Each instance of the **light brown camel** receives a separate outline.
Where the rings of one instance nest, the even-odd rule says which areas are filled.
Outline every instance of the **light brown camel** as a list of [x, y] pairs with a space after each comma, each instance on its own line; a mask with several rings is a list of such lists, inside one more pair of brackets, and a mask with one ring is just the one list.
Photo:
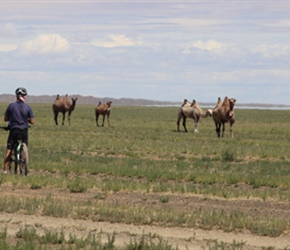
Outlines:
[[220, 133], [221, 127], [222, 125], [222, 138], [224, 135], [225, 127], [225, 123], [229, 122], [230, 124], [230, 136], [233, 137], [233, 124], [235, 123], [235, 119], [234, 106], [236, 102], [236, 99], [232, 98], [229, 99], [227, 96], [224, 99], [223, 103], [221, 105], [217, 105], [214, 109], [212, 114], [214, 122], [215, 123], [217, 136], [220, 137]]
[[185, 132], [188, 132], [186, 126], [186, 119], [189, 118], [193, 119], [195, 124], [195, 128], [194, 132], [198, 133], [198, 129], [199, 123], [200, 118], [205, 118], [212, 115], [212, 111], [213, 110], [209, 109], [205, 112], [203, 111], [199, 105], [194, 99], [192, 103], [191, 103], [186, 99], [185, 98], [184, 102], [180, 108], [179, 107], [177, 122], [177, 131], [180, 132], [180, 120], [183, 119], [183, 125]]
[[57, 95], [56, 99], [52, 106], [54, 115], [55, 124], [58, 125], [58, 120], [57, 122], [58, 114], [59, 112], [63, 114], [62, 125], [64, 125], [65, 115], [66, 112], [68, 112], [68, 121], [69, 125], [71, 125], [70, 121], [70, 117], [72, 112], [75, 108], [76, 104], [78, 98], [71, 98], [72, 102], [71, 104], [68, 97], [68, 95], [67, 95], [63, 98], [58, 95]]
[[96, 124], [98, 126], [99, 126], [98, 121], [99, 115], [103, 115], [102, 126], [104, 126], [105, 117], [107, 116], [108, 126], [110, 126], [110, 118], [111, 106], [112, 102], [111, 101], [107, 101], [109, 102], [102, 104], [100, 101], [97, 107], [95, 108]]

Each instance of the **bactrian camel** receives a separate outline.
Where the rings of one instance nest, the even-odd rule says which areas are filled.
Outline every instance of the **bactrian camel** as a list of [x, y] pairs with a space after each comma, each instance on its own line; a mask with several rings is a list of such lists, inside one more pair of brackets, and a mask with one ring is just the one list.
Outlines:
[[56, 99], [52, 106], [54, 115], [55, 124], [58, 125], [58, 120], [57, 120], [59, 112], [63, 114], [62, 125], [64, 125], [65, 117], [65, 113], [68, 112], [68, 121], [69, 125], [71, 125], [70, 121], [70, 117], [72, 112], [75, 108], [76, 104], [78, 98], [71, 98], [72, 102], [71, 104], [68, 97], [68, 95], [67, 95], [63, 98], [58, 95], [57, 95]]
[[110, 118], [111, 106], [112, 102], [111, 101], [107, 101], [109, 102], [102, 104], [100, 101], [97, 107], [95, 109], [96, 125], [99, 126], [98, 121], [99, 115], [103, 115], [102, 126], [104, 126], [105, 117], [107, 116], [108, 127], [109, 125], [110, 127]]
[[234, 108], [236, 101], [236, 99], [232, 98], [229, 99], [226, 95], [222, 104], [219, 103], [219, 100], [217, 106], [213, 109], [213, 113], [212, 114], [214, 122], [215, 123], [217, 136], [220, 137], [221, 127], [222, 125], [222, 132], [221, 136], [223, 137], [224, 135], [225, 127], [225, 123], [229, 122], [230, 124], [230, 136], [233, 137], [233, 125], [235, 122], [235, 117]]
[[209, 108], [206, 112], [202, 110], [198, 103], [195, 100], [191, 103], [185, 99], [184, 102], [178, 111], [177, 126], [177, 131], [180, 132], [180, 120], [183, 119], [183, 125], [185, 132], [188, 132], [186, 126], [186, 119], [189, 118], [193, 119], [195, 124], [195, 128], [194, 132], [198, 133], [199, 122], [200, 118], [205, 118], [212, 115], [212, 110], [210, 109]]

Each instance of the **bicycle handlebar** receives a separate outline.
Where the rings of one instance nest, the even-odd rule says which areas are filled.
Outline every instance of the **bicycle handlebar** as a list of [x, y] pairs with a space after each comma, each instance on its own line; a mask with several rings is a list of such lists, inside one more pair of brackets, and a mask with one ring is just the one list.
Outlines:
[[0, 126], [0, 129], [2, 129], [6, 131], [10, 129], [9, 126]]
[[[6, 131], [10, 130], [10, 127], [8, 126], [0, 126], [0, 130], [5, 130]], [[31, 126], [28, 126], [28, 128], [31, 128]]]

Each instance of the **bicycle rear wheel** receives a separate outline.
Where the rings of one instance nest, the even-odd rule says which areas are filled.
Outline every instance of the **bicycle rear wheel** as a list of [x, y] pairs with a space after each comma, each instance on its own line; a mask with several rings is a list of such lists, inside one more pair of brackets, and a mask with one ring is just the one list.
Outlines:
[[29, 161], [28, 147], [27, 146], [25, 143], [22, 143], [21, 146], [21, 156], [19, 165], [20, 169], [20, 174], [28, 175], [29, 173], [28, 169]]

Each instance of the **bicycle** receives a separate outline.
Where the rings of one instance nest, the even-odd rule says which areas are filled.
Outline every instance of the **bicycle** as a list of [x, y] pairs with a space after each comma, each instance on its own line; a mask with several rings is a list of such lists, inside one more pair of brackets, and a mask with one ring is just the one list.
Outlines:
[[[29, 158], [28, 149], [27, 145], [23, 142], [22, 141], [21, 137], [20, 139], [18, 139], [16, 144], [13, 149], [11, 153], [10, 162], [9, 171], [12, 172], [12, 162], [14, 162], [14, 174], [17, 174], [18, 170], [18, 166], [19, 168], [20, 174], [23, 175], [24, 174], [25, 176], [29, 175], [28, 167], [29, 163]], [[1, 126], [0, 128], [6, 131], [10, 130], [8, 126]]]

